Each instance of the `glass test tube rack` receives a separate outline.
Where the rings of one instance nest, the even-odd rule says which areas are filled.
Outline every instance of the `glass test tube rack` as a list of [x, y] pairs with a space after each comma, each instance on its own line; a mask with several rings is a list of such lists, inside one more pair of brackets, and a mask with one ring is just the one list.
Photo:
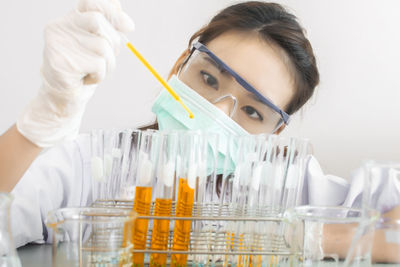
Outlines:
[[[194, 203], [191, 217], [181, 217], [175, 216], [175, 203], [172, 203], [171, 216], [154, 216], [154, 203], [152, 203], [150, 216], [142, 216], [138, 215], [136, 219], [147, 219], [151, 226], [155, 220], [170, 220], [170, 227], [167, 250], [151, 250], [152, 233], [152, 227], [148, 227], [146, 249], [142, 250], [132, 249], [132, 253], [145, 253], [145, 266], [157, 266], [150, 262], [150, 254], [167, 254], [168, 259], [167, 266], [179, 266], [170, 263], [171, 255], [182, 254], [188, 255], [187, 266], [296, 266], [301, 259], [301, 253], [299, 249], [300, 236], [293, 226], [278, 211], [267, 209], [249, 210], [244, 207], [234, 207], [226, 205], [212, 204], [198, 204]], [[190, 243], [187, 250], [173, 250], [173, 223], [178, 220], [191, 221]], [[127, 209], [131, 210], [133, 206], [133, 201], [123, 200], [97, 200], [92, 207]]]

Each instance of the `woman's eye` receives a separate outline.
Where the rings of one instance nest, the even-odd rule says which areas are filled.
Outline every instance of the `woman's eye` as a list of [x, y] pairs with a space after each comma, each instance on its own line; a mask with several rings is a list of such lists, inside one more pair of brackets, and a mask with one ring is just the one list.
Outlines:
[[252, 119], [259, 120], [259, 121], [263, 121], [263, 117], [257, 110], [250, 106], [246, 106], [241, 109]]
[[201, 74], [204, 82], [209, 86], [217, 90], [219, 86], [218, 81], [215, 77], [204, 71], [200, 71]]

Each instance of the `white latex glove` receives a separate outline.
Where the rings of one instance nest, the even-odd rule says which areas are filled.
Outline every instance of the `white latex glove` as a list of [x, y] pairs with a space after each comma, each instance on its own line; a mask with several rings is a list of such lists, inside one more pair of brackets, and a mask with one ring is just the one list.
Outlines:
[[308, 195], [309, 205], [313, 205], [332, 206], [342, 205], [345, 200], [349, 190], [349, 183], [344, 179], [340, 177], [324, 173], [318, 161], [312, 156], [309, 159], [306, 171], [306, 177], [308, 185]]
[[115, 57], [119, 50], [121, 43], [121, 34], [134, 30], [134, 24], [127, 14], [122, 11], [118, 0], [80, 0], [76, 9], [69, 14], [47, 25], [45, 32], [45, 44], [43, 64], [41, 69], [42, 77], [42, 85], [37, 95], [29, 104], [17, 121], [17, 127], [20, 133], [32, 142], [40, 147], [48, 147], [63, 141], [73, 139], [77, 136], [84, 111], [87, 103], [93, 94], [98, 83], [102, 81], [115, 67]]

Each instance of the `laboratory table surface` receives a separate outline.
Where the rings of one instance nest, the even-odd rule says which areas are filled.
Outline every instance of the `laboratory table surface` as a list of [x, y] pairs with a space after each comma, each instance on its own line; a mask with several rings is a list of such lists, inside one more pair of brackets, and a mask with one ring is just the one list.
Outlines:
[[[52, 255], [51, 251], [53, 247], [49, 244], [41, 245], [30, 244], [23, 247], [18, 248], [18, 254], [21, 260], [22, 267], [43, 267], [52, 266]], [[371, 266], [378, 267], [389, 267], [400, 266], [400, 264], [374, 264]], [[327, 262], [326, 265], [328, 267], [335, 264]], [[57, 262], [57, 266], [67, 266], [67, 264], [63, 265]]]

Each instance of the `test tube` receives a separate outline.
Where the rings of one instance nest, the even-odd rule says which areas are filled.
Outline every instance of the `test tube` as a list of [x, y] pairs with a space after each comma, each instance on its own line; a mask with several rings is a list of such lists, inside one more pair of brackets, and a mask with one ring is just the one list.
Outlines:
[[114, 165], [118, 165], [121, 158], [121, 150], [119, 146], [121, 142], [122, 135], [120, 130], [115, 129], [104, 131], [103, 141], [104, 143], [104, 152], [103, 156], [104, 168], [104, 174], [106, 179], [103, 194], [104, 199], [114, 199], [114, 180], [115, 176], [113, 172], [113, 168], [115, 171]]
[[265, 204], [269, 207], [271, 215], [278, 216], [282, 209], [282, 201], [284, 186], [286, 175], [289, 158], [287, 155], [290, 149], [289, 144], [289, 139], [285, 137], [274, 136], [270, 139], [272, 143], [272, 149], [267, 162], [267, 175], [266, 179], [271, 182], [271, 176], [273, 179], [270, 188], [270, 197], [269, 201]]
[[[247, 204], [249, 212], [248, 214], [253, 217], [263, 216], [268, 216], [270, 213], [270, 207], [266, 207], [264, 202], [268, 194], [266, 188], [271, 184], [275, 177], [268, 179], [267, 174], [268, 159], [272, 153], [274, 144], [272, 141], [277, 136], [271, 135], [263, 135], [254, 136], [254, 147], [253, 149], [254, 159], [251, 165], [248, 177], [250, 180], [248, 203]], [[249, 242], [246, 248], [254, 251], [266, 250], [263, 240], [267, 237], [264, 233], [265, 229], [269, 227], [269, 222], [247, 222], [246, 224], [249, 237]], [[248, 261], [241, 264], [249, 264], [253, 266], [269, 266], [269, 263], [265, 256], [257, 255], [259, 256], [252, 256], [248, 257]]]
[[125, 129], [125, 130], [115, 132], [112, 137], [113, 143], [111, 150], [112, 159], [111, 164], [110, 177], [108, 185], [109, 188], [108, 193], [108, 199], [114, 199], [125, 200], [134, 198], [133, 191], [134, 185], [135, 185], [133, 180], [128, 178], [137, 166], [138, 142], [140, 139], [140, 130]]
[[[283, 164], [278, 163], [278, 159], [284, 160], [283, 154], [285, 141], [279, 139], [276, 135], [262, 135], [235, 137], [231, 137], [229, 143], [229, 159], [227, 156], [226, 161], [231, 161], [235, 163], [235, 171], [231, 170], [228, 163], [224, 173], [222, 195], [224, 205], [231, 203], [229, 209], [232, 213], [232, 216], [249, 217], [265, 216], [271, 213], [271, 210], [277, 210], [277, 208], [271, 207], [272, 201], [268, 201], [266, 194], [275, 180], [280, 178], [274, 177], [275, 171], [277, 175], [284, 173]], [[254, 222], [250, 221], [242, 222], [229, 222], [226, 231], [226, 251], [233, 251], [241, 250], [250, 251], [264, 250], [265, 228], [270, 225], [266, 222]], [[254, 265], [269, 264], [268, 259], [260, 256], [245, 255], [241, 255], [236, 257], [226, 257], [225, 261], [235, 265]], [[272, 199], [280, 199], [280, 195]], [[268, 171], [273, 174], [268, 176]]]
[[[176, 161], [178, 150], [178, 132], [164, 132], [160, 134], [160, 141], [158, 161], [156, 172], [156, 182], [154, 195], [155, 197], [154, 216], [171, 216], [172, 203], [174, 196], [175, 183]], [[152, 250], [161, 250], [166, 251], [168, 247], [170, 220], [168, 219], [154, 219], [153, 224], [151, 247]], [[166, 266], [167, 260], [167, 254], [155, 253], [150, 256], [150, 266], [157, 267], [162, 266]]]
[[[136, 175], [136, 189], [133, 209], [140, 215], [148, 216], [150, 213], [152, 197], [152, 190], [154, 183], [154, 177], [155, 167], [157, 163], [158, 156], [159, 134], [155, 131], [146, 131], [142, 133], [138, 158], [138, 165]], [[144, 250], [146, 246], [148, 227], [148, 219], [137, 219], [134, 224], [133, 238], [134, 248], [136, 250]], [[134, 253], [133, 258], [134, 266], [143, 266], [144, 262], [144, 253]]]
[[[266, 175], [266, 160], [271, 152], [271, 142], [269, 142], [269, 135], [262, 134], [253, 137], [254, 141], [252, 150], [254, 155], [254, 160], [251, 165], [249, 174], [250, 184], [248, 202], [248, 215], [252, 217], [263, 217], [267, 215], [266, 210], [262, 202], [263, 197], [265, 197], [262, 186], [262, 181]], [[266, 227], [266, 222], [260, 222], [250, 221], [246, 223], [249, 234], [247, 249], [254, 251], [261, 251], [266, 249], [264, 246], [263, 240], [265, 239], [264, 230]], [[266, 264], [265, 257], [260, 255], [254, 256], [248, 257], [248, 264], [252, 266], [260, 266]]]
[[[180, 141], [179, 152], [177, 160], [178, 161], [177, 176], [179, 177], [176, 210], [175, 216], [180, 217], [191, 217], [192, 215], [193, 204], [195, 196], [195, 189], [198, 178], [200, 168], [201, 158], [200, 148], [201, 136], [198, 132], [185, 132], [180, 135]], [[175, 220], [174, 229], [172, 251], [188, 251], [190, 239], [191, 225], [191, 220]], [[171, 254], [171, 266], [175, 267], [187, 265], [187, 254]]]
[[[264, 184], [270, 183], [273, 185], [268, 188], [271, 196], [270, 198], [265, 198], [260, 201], [265, 207], [270, 208], [271, 215], [279, 217], [284, 214], [286, 210], [299, 204], [302, 189], [307, 157], [311, 152], [311, 147], [308, 140], [303, 139], [280, 137], [271, 137], [272, 149], [267, 162], [267, 169]], [[269, 222], [267, 227], [264, 228], [265, 242], [265, 246], [273, 250], [278, 251], [280, 246], [279, 244], [285, 240], [286, 234], [290, 230], [285, 222]], [[266, 260], [272, 264], [278, 263], [281, 264], [289, 259], [286, 257], [280, 257], [275, 255]]]
[[120, 187], [121, 188], [119, 192], [118, 198], [124, 200], [133, 200], [135, 195], [136, 176], [135, 176], [138, 164], [138, 160], [139, 148], [141, 136], [141, 130], [133, 130], [126, 136], [127, 140], [125, 144], [122, 156], [121, 170]]
[[301, 199], [301, 192], [303, 185], [306, 166], [306, 161], [308, 157], [312, 152], [312, 148], [310, 143], [308, 139], [290, 138], [288, 147], [287, 152], [287, 159], [288, 159], [285, 178], [284, 182], [281, 207], [282, 207], [282, 212], [284, 212], [288, 209], [296, 206], [300, 203]]
[[[276, 209], [274, 206], [275, 200], [274, 193], [280, 189], [275, 189], [275, 183], [279, 184], [278, 180], [279, 180], [282, 175], [282, 164], [276, 162], [276, 158], [279, 153], [279, 144], [278, 139], [280, 138], [276, 135], [267, 135], [266, 138], [266, 146], [265, 159], [261, 162], [260, 171], [260, 176], [258, 198], [259, 208], [259, 212], [265, 215], [273, 215]], [[285, 146], [282, 143], [281, 146]]]
[[118, 131], [116, 129], [106, 130], [98, 129], [100, 130], [93, 130], [91, 133], [91, 153], [92, 155], [91, 160], [92, 182], [92, 201], [110, 199], [111, 197], [111, 190], [110, 185], [112, 185], [111, 181], [111, 173], [113, 162], [113, 158], [117, 158], [120, 154], [116, 149], [116, 140]]
[[98, 199], [103, 197], [103, 185], [105, 182], [104, 172], [103, 155], [104, 151], [103, 150], [103, 130], [93, 130], [90, 135], [91, 147], [91, 167], [92, 189], [92, 202], [94, 202]]
[[[289, 138], [277, 136], [278, 135], [272, 135], [268, 137], [269, 149], [265, 164], [265, 174], [263, 177], [261, 184], [261, 190], [267, 195], [259, 200], [266, 214], [275, 217], [281, 216], [282, 206], [282, 199], [285, 181], [289, 159], [288, 155], [291, 150]], [[270, 250], [275, 251], [279, 251], [279, 246], [282, 235], [283, 232], [279, 221], [277, 222], [266, 222], [264, 228], [262, 228], [262, 234], [264, 237], [263, 245]], [[263, 257], [263, 261], [269, 266], [274, 266], [280, 262], [279, 256], [275, 255]]]
[[[218, 201], [215, 189], [218, 158], [218, 134], [211, 132], [201, 132], [200, 136], [199, 149], [200, 156], [198, 162], [197, 180], [196, 185], [194, 203], [193, 216], [197, 217], [216, 216]], [[192, 248], [197, 251], [210, 251], [214, 250], [215, 245], [214, 240], [214, 230], [217, 224], [213, 221], [200, 220], [202, 221], [194, 221], [193, 224]], [[192, 259], [194, 265], [202, 266], [213, 263], [215, 259], [212, 255], [203, 255], [195, 254]]]
[[[236, 213], [242, 216], [249, 216], [251, 217], [264, 216], [260, 203], [260, 185], [263, 173], [264, 162], [267, 157], [268, 149], [267, 135], [255, 135], [253, 136], [239, 138], [238, 162], [234, 176], [233, 185], [233, 201], [238, 205]], [[256, 251], [262, 249], [260, 228], [264, 227], [259, 222], [251, 221], [241, 222], [236, 224], [236, 232], [235, 236], [238, 238], [239, 248], [249, 251]], [[244, 256], [239, 256], [236, 263], [241, 266], [261, 266], [261, 256], [246, 255]]]
[[[233, 202], [233, 182], [235, 175], [235, 163], [238, 159], [238, 137], [231, 135], [225, 142], [224, 148], [225, 154], [224, 166], [222, 175], [218, 178], [222, 180], [221, 182], [219, 204], [218, 216], [236, 216], [235, 210], [236, 206]], [[224, 222], [219, 222], [218, 228], [221, 232], [225, 232], [225, 244], [219, 240], [216, 240], [217, 249], [219, 250], [225, 246], [225, 252], [231, 252], [236, 249], [235, 244], [235, 233], [234, 235], [236, 225], [234, 221], [230, 221], [226, 223]], [[230, 255], [224, 255], [224, 266], [228, 266], [229, 264], [233, 264], [235, 256]], [[218, 239], [218, 236], [215, 237]]]
[[[233, 172], [228, 174], [232, 182], [231, 193], [231, 203], [229, 208], [232, 216], [243, 217], [247, 215], [247, 203], [249, 195], [250, 178], [250, 173], [251, 165], [254, 160], [255, 155], [252, 152], [252, 148], [254, 144], [252, 136], [246, 136], [236, 137], [232, 136], [229, 141], [229, 157], [227, 157], [225, 166], [227, 169], [229, 165], [229, 161], [233, 161], [235, 164], [235, 168]], [[245, 250], [248, 236], [247, 226], [245, 222], [232, 222], [234, 221], [228, 223], [227, 230], [227, 249], [236, 251], [241, 250]], [[248, 256], [244, 255], [240, 255], [236, 257], [227, 257], [226, 260], [235, 265], [243, 265], [248, 260]], [[227, 172], [231, 172], [231, 170], [226, 170]]]
[[123, 193], [128, 187], [132, 188], [134, 184], [128, 182], [127, 177], [133, 166], [136, 166], [136, 153], [137, 139], [133, 138], [133, 136], [139, 136], [141, 131], [129, 129], [121, 130], [112, 129], [110, 130], [93, 130], [91, 133], [91, 147], [92, 189], [92, 201], [101, 200], [126, 198]]

